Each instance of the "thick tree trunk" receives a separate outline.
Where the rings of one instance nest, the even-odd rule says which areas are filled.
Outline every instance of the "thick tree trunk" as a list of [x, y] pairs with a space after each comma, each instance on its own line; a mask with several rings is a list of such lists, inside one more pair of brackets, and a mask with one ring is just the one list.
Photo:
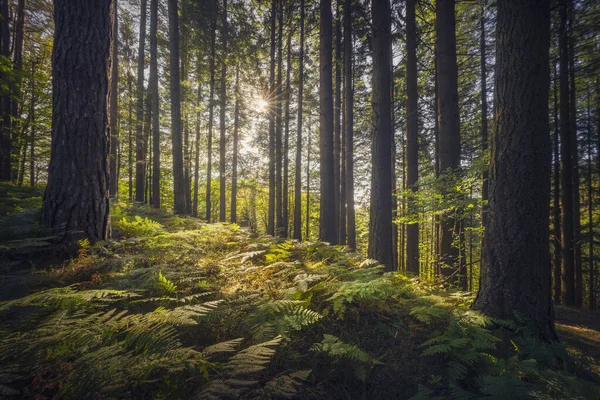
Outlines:
[[187, 209], [185, 202], [186, 198], [184, 181], [183, 160], [182, 125], [181, 114], [181, 94], [179, 44], [179, 33], [178, 0], [168, 0], [169, 28], [170, 71], [171, 111], [172, 148], [173, 164], [174, 214], [185, 214]]
[[490, 194], [488, 226], [485, 235], [484, 259], [480, 287], [474, 307], [495, 318], [512, 319], [516, 311], [535, 324], [541, 340], [557, 340], [554, 330], [550, 286], [548, 218], [550, 202], [551, 149], [548, 114], [550, 11], [549, 0], [504, 0], [498, 2], [498, 38], [496, 56], [496, 120], [492, 144], [492, 156], [490, 174]]
[[[412, 192], [416, 193], [418, 189], [418, 88], [416, 47], [417, 42], [415, 0], [407, 0], [406, 5], [406, 50], [407, 54], [406, 69], [407, 101], [406, 113], [407, 123], [407, 185]], [[406, 268], [408, 272], [417, 275], [419, 274], [419, 224], [415, 223], [407, 225], [406, 240]], [[416, 205], [414, 199], [409, 198], [408, 211], [411, 215], [416, 212]]]
[[390, 155], [392, 144], [392, 127], [391, 92], [390, 88], [392, 84], [391, 63], [391, 14], [389, 0], [372, 0], [372, 21], [373, 71], [372, 90], [374, 125], [374, 129], [372, 141], [372, 171], [368, 253], [368, 255], [385, 265], [386, 269], [391, 270], [395, 264], [393, 259], [392, 224], [392, 159]]
[[302, 188], [302, 172], [301, 168], [302, 164], [302, 138], [303, 116], [303, 99], [304, 77], [304, 55], [305, 25], [305, 0], [301, 0], [300, 11], [300, 39], [299, 62], [299, 67], [298, 106], [298, 114], [297, 129], [296, 148], [295, 171], [294, 227], [294, 239], [302, 240]]
[[151, 112], [152, 144], [153, 149], [152, 160], [152, 185], [151, 204], [156, 208], [160, 208], [161, 204], [161, 189], [160, 146], [159, 103], [158, 80], [158, 63], [157, 34], [158, 12], [158, 0], [151, 0], [150, 25], [150, 65], [149, 88], [151, 95]]
[[276, 185], [275, 162], [276, 157], [275, 150], [275, 138], [276, 134], [275, 119], [273, 115], [273, 110], [277, 110], [273, 102], [278, 100], [274, 98], [276, 92], [275, 83], [275, 64], [276, 36], [277, 0], [272, 0], [270, 36], [270, 63], [269, 86], [269, 105], [267, 114], [269, 119], [269, 179], [268, 210], [267, 234], [271, 235], [275, 235], [275, 215]]
[[226, 178], [225, 174], [226, 132], [226, 117], [227, 93], [226, 88], [227, 82], [226, 78], [227, 68], [227, 43], [228, 37], [227, 14], [227, 0], [223, 0], [222, 25], [222, 57], [221, 80], [221, 90], [220, 99], [221, 103], [220, 108], [220, 135], [219, 146], [220, 150], [219, 155], [220, 194], [219, 199], [219, 218], [220, 222], [226, 222]]
[[320, 151], [320, 224], [319, 237], [321, 241], [337, 244], [337, 230], [335, 210], [334, 162], [333, 149], [333, 121], [334, 117], [333, 102], [332, 67], [332, 17], [331, 0], [320, 0], [320, 64], [319, 68], [320, 74], [320, 141], [319, 145]]
[[209, 99], [209, 116], [208, 127], [207, 150], [207, 177], [205, 201], [206, 213], [206, 218], [207, 222], [211, 222], [212, 218], [211, 202], [212, 180], [212, 151], [214, 111], [214, 99], [215, 77], [215, 58], [216, 36], [216, 13], [213, 17], [211, 31], [211, 42], [210, 65], [210, 76]]
[[114, 0], [114, 7], [112, 27], [111, 58], [111, 71], [109, 97], [109, 121], [110, 143], [110, 157], [109, 161], [110, 173], [109, 190], [111, 198], [117, 199], [118, 195], [118, 161], [117, 152], [119, 145], [118, 120], [119, 116], [118, 103], [118, 77], [119, 79], [118, 66], [118, 0]]
[[109, 233], [109, 173], [108, 169], [109, 143], [107, 128], [107, 98], [109, 87], [110, 49], [112, 32], [111, 25], [115, 2], [103, 0], [54, 0], [54, 15], [55, 31], [53, 51], [53, 111], [51, 156], [48, 173], [48, 180], [42, 210], [41, 223], [50, 227], [58, 236], [66, 239], [77, 238], [82, 234], [93, 241], [106, 239]]
[[347, 213], [347, 240], [348, 248], [352, 251], [356, 250], [356, 228], [354, 202], [354, 142], [353, 138], [354, 120], [353, 108], [354, 106], [352, 53], [353, 55], [352, 20], [352, 0], [345, 0], [344, 7], [344, 68], [345, 122], [345, 132], [346, 146], [345, 151], [346, 173], [346, 191]]
[[146, 169], [147, 171], [145, 148], [144, 144], [146, 141], [144, 131], [144, 103], [146, 94], [144, 89], [145, 53], [146, 31], [147, 9], [147, 0], [141, 0], [140, 21], [138, 56], [136, 94], [137, 98], [136, 119], [136, 131], [135, 150], [136, 154], [135, 179], [136, 184], [135, 193], [135, 201], [140, 203], [144, 202], [145, 191], [146, 187]]
[[574, 244], [573, 191], [573, 172], [572, 147], [569, 96], [568, 53], [567, 8], [567, 3], [559, 5], [560, 13], [559, 38], [560, 88], [560, 119], [561, 153], [562, 211], [561, 221], [562, 233], [562, 270], [561, 274], [562, 284], [562, 290], [561, 297], [564, 304], [570, 306], [575, 305], [574, 258]]
[[[460, 138], [460, 120], [458, 104], [458, 90], [455, 22], [455, 0], [441, 0], [436, 3], [436, 28], [437, 78], [438, 89], [437, 93], [439, 138], [439, 161], [440, 173], [446, 176], [448, 181], [453, 174], [459, 173], [461, 147]], [[460, 261], [459, 247], [454, 244], [455, 239], [459, 239], [460, 227], [460, 221], [456, 212], [449, 212], [441, 217], [441, 258], [442, 264], [441, 271], [443, 275], [452, 276], [451, 283], [459, 283], [462, 277], [456, 276]], [[449, 182], [445, 182], [446, 186], [445, 191], [451, 186]]]
[[236, 69], [235, 97], [234, 120], [233, 143], [232, 168], [231, 206], [231, 223], [237, 223], [237, 182], [238, 176], [237, 176], [239, 144], [238, 131], [239, 133], [240, 93], [239, 83], [240, 75], [240, 65], [238, 61]]

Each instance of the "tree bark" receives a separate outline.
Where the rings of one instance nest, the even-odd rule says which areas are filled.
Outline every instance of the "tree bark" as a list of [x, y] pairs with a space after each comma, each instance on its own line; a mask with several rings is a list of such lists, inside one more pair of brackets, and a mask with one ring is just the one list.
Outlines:
[[210, 77], [209, 100], [209, 115], [208, 128], [207, 151], [208, 151], [207, 158], [207, 179], [205, 200], [206, 214], [206, 218], [207, 222], [211, 222], [212, 216], [211, 204], [212, 170], [212, 150], [214, 110], [214, 98], [215, 76], [215, 58], [216, 36], [216, 13], [213, 17], [211, 31], [211, 42], [210, 65]]
[[147, 11], [147, 0], [141, 0], [140, 21], [138, 56], [136, 94], [137, 98], [136, 119], [136, 131], [135, 150], [136, 154], [135, 173], [136, 178], [135, 197], [135, 202], [143, 203], [146, 189], [146, 169], [147, 171], [145, 148], [144, 144], [145, 140], [144, 127], [144, 101], [146, 95], [144, 91], [145, 52]]
[[344, 90], [345, 100], [345, 128], [346, 146], [345, 150], [346, 168], [346, 191], [347, 213], [347, 243], [350, 251], [356, 251], [356, 228], [354, 202], [354, 142], [353, 138], [354, 132], [354, 117], [353, 68], [352, 64], [353, 60], [352, 15], [352, 0], [345, 0], [344, 9], [344, 72], [345, 86]]
[[339, 244], [342, 238], [339, 235], [339, 221], [341, 206], [341, 198], [340, 194], [341, 182], [341, 123], [342, 76], [341, 74], [342, 50], [342, 45], [341, 14], [340, 1], [336, 1], [335, 36], [335, 56], [334, 60], [335, 74], [334, 120], [333, 160], [334, 164], [334, 201], [336, 221], [336, 225], [338, 240]]
[[283, 0], [279, 0], [278, 14], [277, 63], [277, 79], [275, 99], [276, 103], [276, 120], [275, 143], [275, 193], [276, 199], [275, 203], [276, 213], [276, 236], [283, 237], [284, 228], [283, 225], [283, 178], [282, 174], [283, 160], [282, 138], [283, 134], [283, 109], [282, 105], [283, 99], [283, 93], [282, 89], [283, 79], [282, 75], [283, 63], [283, 18], [284, 14], [283, 5]]
[[592, 153], [592, 128], [591, 121], [590, 94], [588, 91], [587, 96], [587, 148], [588, 152], [587, 169], [587, 178], [588, 212], [588, 230], [589, 252], [588, 256], [589, 280], [588, 308], [593, 311], [595, 302], [594, 297], [594, 246], [594, 234], [593, 211], [593, 196]]
[[237, 176], [239, 144], [238, 131], [239, 133], [239, 120], [240, 104], [239, 106], [240, 96], [239, 80], [240, 78], [240, 65], [238, 61], [236, 68], [235, 98], [234, 120], [233, 143], [232, 168], [232, 177], [231, 200], [231, 223], [237, 223], [237, 182], [238, 176]]
[[157, 34], [158, 12], [158, 0], [151, 0], [150, 27], [150, 67], [149, 88], [151, 95], [151, 119], [153, 152], [152, 157], [152, 186], [151, 203], [156, 208], [160, 208], [161, 204], [161, 190], [160, 145], [159, 104], [158, 81], [158, 63]]
[[226, 116], [227, 94], [226, 88], [227, 58], [227, 45], [228, 37], [227, 14], [227, 0], [223, 0], [222, 25], [222, 45], [223, 47], [221, 75], [221, 93], [220, 98], [221, 102], [220, 111], [220, 139], [219, 143], [220, 151], [219, 155], [220, 195], [219, 200], [220, 208], [219, 217], [220, 222], [226, 222], [226, 178], [225, 174], [226, 132]]
[[41, 218], [42, 224], [50, 227], [59, 237], [69, 240], [83, 235], [93, 241], [106, 239], [110, 231], [109, 212], [109, 139], [107, 129], [107, 98], [109, 87], [110, 54], [112, 15], [115, 5], [114, 1], [98, 0], [54, 0], [54, 16], [55, 30], [52, 67], [53, 91], [53, 107], [51, 157], [48, 172], [48, 181], [44, 197]]
[[[418, 189], [418, 85], [416, 49], [417, 41], [415, 0], [406, 0], [406, 50], [407, 54], [406, 69], [407, 101], [406, 113], [407, 125], [407, 186], [415, 195]], [[419, 275], [419, 223], [407, 224], [406, 235], [406, 268], [409, 273]], [[408, 198], [408, 214], [413, 214], [417, 212], [415, 201], [414, 199]]]
[[[458, 89], [456, 43], [455, 22], [455, 0], [441, 0], [436, 3], [436, 38], [438, 99], [439, 158], [440, 172], [445, 178], [444, 197], [448, 200], [448, 192], [452, 175], [458, 173], [460, 166], [460, 155], [461, 151], [460, 134], [460, 120], [458, 104]], [[452, 210], [441, 217], [441, 260], [442, 264], [441, 273], [446, 276], [455, 276], [450, 280], [451, 284], [459, 283], [461, 277], [456, 275], [457, 268], [460, 268], [460, 246], [454, 246], [454, 240], [459, 238], [460, 226], [460, 220]]]
[[[1, 115], [0, 134], [0, 181], [10, 181], [12, 176], [11, 165], [12, 141], [12, 134], [11, 99], [9, 94], [5, 94], [0, 99], [0, 111]], [[8, 60], [10, 57], [10, 53], [9, 0], [0, 0], [0, 54]]]
[[193, 197], [192, 217], [198, 217], [199, 195], [199, 170], [200, 156], [199, 158], [200, 150], [200, 124], [201, 118], [200, 105], [202, 101], [201, 67], [202, 63], [202, 59], [201, 52], [198, 53], [197, 68], [197, 74], [196, 78], [198, 82], [196, 109], [196, 121], [195, 144], [195, 163]]
[[333, 139], [333, 119], [334, 114], [333, 105], [332, 64], [332, 15], [331, 0], [320, 0], [320, 64], [319, 68], [320, 76], [320, 144], [320, 221], [319, 237], [321, 241], [337, 244], [337, 229], [335, 211], [335, 201]]
[[561, 270], [562, 250], [561, 231], [560, 178], [560, 161], [559, 150], [560, 152], [559, 137], [558, 106], [558, 76], [556, 72], [556, 64], [554, 64], [554, 80], [553, 84], [554, 96], [553, 113], [554, 111], [554, 147], [553, 145], [554, 157], [553, 173], [554, 185], [553, 199], [554, 201], [553, 213], [554, 235], [554, 251], [553, 255], [554, 271], [554, 301], [558, 304], [561, 300]]
[[119, 77], [118, 68], [119, 70], [118, 61], [118, 0], [114, 0], [114, 7], [112, 27], [111, 58], [111, 71], [109, 97], [109, 121], [110, 143], [110, 158], [109, 162], [110, 172], [109, 190], [111, 198], [117, 199], [118, 195], [118, 163], [117, 152], [119, 144], [118, 121], [118, 81]]
[[392, 270], [395, 263], [393, 259], [392, 224], [392, 159], [390, 154], [392, 146], [392, 127], [391, 92], [390, 88], [392, 84], [391, 63], [391, 14], [389, 0], [372, 0], [372, 20], [373, 74], [372, 89], [374, 128], [372, 143], [372, 170], [368, 256], [384, 264], [387, 270]]
[[291, 45], [292, 33], [290, 29], [287, 40], [286, 78], [285, 101], [285, 115], [284, 132], [283, 155], [283, 219], [282, 224], [283, 230], [282, 235], [285, 239], [288, 237], [289, 217], [289, 142], [290, 120], [290, 106], [291, 84]]
[[275, 150], [275, 135], [276, 137], [275, 119], [273, 115], [273, 109], [276, 109], [273, 104], [276, 91], [275, 84], [275, 62], [276, 38], [277, 0], [272, 0], [270, 38], [270, 63], [269, 86], [269, 108], [267, 113], [269, 120], [269, 179], [268, 210], [267, 234], [271, 235], [275, 235], [275, 215], [276, 185], [275, 162], [276, 157]]
[[559, 7], [560, 12], [559, 35], [560, 91], [560, 121], [562, 173], [561, 177], [562, 189], [562, 213], [561, 218], [562, 226], [562, 269], [561, 276], [562, 282], [561, 297], [564, 304], [570, 306], [575, 305], [574, 258], [574, 244], [573, 191], [573, 168], [571, 131], [569, 97], [568, 52], [567, 9], [567, 4], [563, 3]]
[[[481, 141], [482, 145], [481, 149], [484, 154], [487, 152], [489, 139], [488, 136], [488, 118], [487, 87], [487, 61], [486, 38], [485, 15], [485, 7], [483, 4], [480, 22], [480, 33], [481, 75]], [[482, 226], [486, 227], [487, 211], [487, 204], [489, 197], [488, 177], [489, 173], [488, 169], [484, 168], [482, 175]]]
[[183, 151], [181, 109], [181, 93], [179, 45], [179, 31], [178, 0], [168, 0], [169, 30], [170, 70], [171, 113], [172, 148], [173, 166], [174, 210], [175, 214], [186, 214], [185, 193], [183, 162]]
[[550, 286], [548, 218], [550, 203], [551, 147], [550, 142], [548, 112], [550, 9], [549, 0], [503, 0], [498, 2], [498, 33], [496, 57], [496, 120], [492, 144], [492, 156], [490, 174], [490, 199], [488, 211], [489, 218], [484, 241], [484, 260], [479, 291], [473, 307], [494, 318], [513, 319], [516, 311], [535, 325], [540, 339], [549, 341], [558, 340], [554, 330]]
[[302, 140], [303, 118], [303, 100], [304, 78], [304, 66], [305, 16], [305, 0], [301, 0], [300, 11], [300, 39], [299, 62], [299, 70], [298, 74], [299, 78], [298, 93], [298, 114], [297, 129], [296, 148], [295, 171], [295, 188], [294, 192], [295, 196], [294, 205], [294, 239], [302, 240], [302, 181], [302, 172], [301, 168], [302, 164]]

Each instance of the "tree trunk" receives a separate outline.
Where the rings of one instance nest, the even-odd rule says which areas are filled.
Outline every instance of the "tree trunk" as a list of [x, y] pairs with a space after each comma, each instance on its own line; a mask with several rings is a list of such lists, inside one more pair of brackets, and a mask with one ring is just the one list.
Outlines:
[[213, 17], [211, 31], [211, 42], [210, 65], [210, 77], [209, 100], [209, 119], [208, 123], [207, 156], [207, 178], [205, 203], [206, 209], [206, 218], [207, 222], [211, 222], [212, 218], [211, 201], [212, 171], [212, 149], [214, 110], [214, 98], [215, 76], [215, 58], [216, 36], [216, 13]]
[[554, 96], [553, 113], [554, 111], [554, 145], [553, 149], [554, 153], [554, 160], [553, 171], [554, 187], [553, 198], [554, 202], [553, 213], [554, 235], [554, 251], [553, 255], [554, 271], [554, 301], [559, 304], [561, 300], [561, 262], [562, 258], [561, 225], [560, 192], [560, 160], [559, 152], [560, 148], [559, 143], [558, 101], [558, 84], [557, 86], [558, 77], [556, 70], [556, 64], [554, 64], [554, 80], [553, 84]]
[[593, 200], [592, 149], [592, 132], [590, 102], [590, 94], [588, 91], [587, 98], [587, 148], [588, 152], [587, 171], [588, 213], [588, 230], [589, 252], [588, 264], [589, 272], [589, 281], [588, 308], [593, 311], [595, 302], [594, 297], [594, 234], [593, 211]]
[[30, 113], [30, 125], [31, 131], [29, 141], [30, 152], [29, 163], [29, 174], [30, 186], [33, 187], [35, 186], [35, 148], [36, 126], [36, 117], [35, 110], [37, 98], [33, 89], [36, 85], [35, 74], [35, 64], [32, 64], [31, 77], [31, 83], [32, 91]]
[[345, 122], [345, 130], [346, 146], [345, 150], [346, 168], [346, 191], [347, 213], [347, 243], [350, 251], [356, 251], [356, 237], [354, 199], [354, 152], [353, 127], [354, 118], [353, 109], [354, 105], [352, 56], [353, 52], [352, 21], [352, 0], [345, 0], [344, 7], [344, 70]]
[[[480, 22], [480, 27], [481, 33], [480, 37], [481, 71], [481, 141], [482, 145], [481, 149], [483, 154], [487, 153], [489, 140], [488, 135], [488, 118], [487, 87], [487, 67], [485, 13], [485, 6], [482, 4], [482, 12]], [[482, 175], [482, 226], [486, 227], [487, 211], [487, 204], [489, 197], [488, 177], [489, 173], [488, 169], [484, 168]]]
[[[406, 50], [407, 54], [406, 69], [407, 105], [406, 111], [407, 125], [407, 185], [412, 192], [416, 194], [418, 186], [418, 86], [416, 50], [417, 42], [415, 0], [407, 0], [406, 5]], [[407, 224], [406, 241], [406, 268], [409, 273], [419, 275], [419, 223]], [[417, 212], [415, 201], [414, 199], [408, 198], [408, 214], [413, 214]]]
[[144, 203], [145, 188], [146, 184], [146, 156], [144, 146], [145, 139], [144, 130], [144, 102], [145, 98], [144, 85], [146, 27], [147, 13], [147, 0], [141, 0], [140, 23], [138, 57], [136, 94], [137, 98], [136, 119], [136, 139], [135, 143], [136, 153], [135, 180], [136, 184], [135, 193], [135, 202]]
[[288, 238], [289, 216], [289, 141], [290, 119], [290, 105], [291, 83], [291, 44], [292, 34], [291, 31], [288, 35], [287, 43], [286, 78], [285, 101], [285, 117], [284, 132], [283, 155], [283, 219], [282, 224], [283, 230], [282, 235], [284, 238]]
[[128, 91], [130, 98], [128, 104], [128, 179], [129, 183], [128, 188], [128, 199], [131, 203], [133, 200], [133, 134], [133, 93], [133, 75], [128, 71], [127, 83], [128, 87]]
[[[23, 102], [22, 94], [23, 56], [24, 31], [25, 21], [25, 0], [18, 0], [17, 4], [15, 28], [13, 47], [13, 72], [15, 73], [14, 92], [11, 102], [11, 116], [15, 118], [12, 129], [13, 139], [15, 150], [14, 155], [16, 156], [22, 152], [22, 164], [23, 168], [27, 152], [27, 146], [26, 129], [22, 128], [21, 115], [21, 109]], [[13, 178], [18, 176], [19, 182], [22, 186], [23, 174], [19, 173], [13, 173]]]
[[186, 198], [185, 193], [183, 161], [182, 124], [181, 115], [181, 93], [179, 43], [178, 0], [168, 0], [169, 27], [170, 72], [171, 110], [172, 151], [173, 161], [173, 177], [174, 199], [174, 210], [175, 214], [185, 214], [187, 209], [185, 202]]
[[196, 78], [198, 82], [197, 94], [196, 111], [197, 109], [196, 116], [195, 149], [194, 181], [193, 196], [193, 200], [192, 217], [198, 217], [199, 193], [199, 164], [200, 160], [199, 156], [200, 150], [200, 124], [201, 118], [200, 105], [202, 100], [201, 81], [200, 79], [201, 75], [202, 58], [200, 50], [198, 53], [197, 68], [197, 74]]
[[272, 113], [273, 103], [278, 100], [274, 98], [276, 90], [275, 85], [275, 64], [276, 34], [277, 0], [272, 0], [270, 38], [270, 64], [269, 87], [269, 108], [267, 113], [269, 120], [269, 179], [268, 210], [267, 234], [271, 235], [275, 235], [275, 208], [276, 190], [275, 157], [275, 138], [276, 134], [275, 123], [275, 119]]
[[[10, 181], [12, 173], [11, 168], [12, 136], [11, 98], [9, 94], [5, 94], [0, 99], [0, 111], [1, 115], [0, 136], [0, 181]], [[0, 55], [8, 59], [10, 58], [10, 53], [9, 0], [0, 0]]]
[[[460, 134], [460, 120], [458, 104], [458, 90], [455, 22], [455, 0], [441, 0], [436, 3], [436, 49], [437, 57], [438, 101], [439, 151], [440, 174], [446, 177], [444, 184], [444, 197], [448, 200], [448, 193], [453, 187], [450, 183], [452, 175], [458, 173], [460, 166], [460, 155], [461, 151]], [[442, 274], [446, 276], [453, 276], [449, 283], [457, 283], [461, 280], [456, 275], [460, 263], [459, 250], [460, 246], [455, 246], [454, 241], [459, 238], [460, 222], [456, 212], [451, 211], [441, 216], [441, 248]]]
[[304, 47], [305, 33], [304, 29], [305, 17], [305, 0], [301, 0], [300, 11], [300, 34], [299, 67], [298, 106], [298, 115], [297, 128], [296, 149], [295, 172], [295, 183], [294, 218], [294, 239], [302, 240], [302, 211], [302, 203], [301, 199], [302, 195], [302, 172], [301, 168], [302, 162], [302, 138], [303, 116], [303, 99], [304, 77]]
[[372, 143], [372, 170], [368, 256], [384, 264], [387, 270], [392, 270], [394, 265], [393, 255], [392, 228], [392, 160], [390, 153], [392, 146], [392, 127], [391, 92], [390, 88], [392, 84], [391, 63], [391, 28], [390, 5], [389, 0], [372, 0], [372, 22], [373, 72], [372, 89], [374, 128]]
[[484, 241], [484, 261], [481, 273], [481, 284], [473, 307], [494, 318], [513, 319], [516, 311], [535, 325], [540, 339], [551, 341], [558, 340], [554, 330], [550, 287], [548, 218], [550, 199], [551, 149], [548, 114], [550, 12], [549, 0], [507, 0], [498, 2], [498, 33], [496, 57], [496, 120], [492, 146], [492, 156], [490, 174], [490, 199], [488, 211], [489, 218]]
[[118, 195], [118, 168], [117, 151], [119, 144], [118, 121], [118, 90], [118, 79], [119, 75], [118, 70], [118, 15], [118, 1], [114, 0], [114, 7], [112, 29], [111, 56], [111, 72], [109, 96], [109, 120], [110, 142], [110, 158], [109, 162], [110, 172], [109, 190], [111, 198], [117, 199]]
[[283, 1], [279, 0], [278, 12], [277, 65], [277, 79], [275, 99], [276, 105], [276, 120], [275, 143], [275, 194], [276, 198], [275, 202], [276, 216], [276, 235], [282, 238], [284, 229], [283, 224], [283, 178], [282, 174], [283, 160], [282, 140], [283, 132], [283, 109], [282, 105], [283, 99], [282, 83], [283, 55], [283, 17], [284, 13], [283, 6]]
[[47, 186], [44, 197], [41, 219], [42, 224], [50, 227], [60, 238], [79, 238], [81, 234], [93, 241], [106, 239], [110, 230], [109, 209], [109, 173], [108, 169], [109, 141], [107, 130], [107, 98], [109, 87], [110, 54], [112, 15], [115, 5], [114, 1], [64, 0], [54, 0], [54, 16], [55, 30], [52, 65], [53, 93], [52, 142]]
[[561, 175], [562, 191], [562, 270], [561, 274], [562, 284], [562, 290], [561, 297], [564, 304], [570, 306], [575, 305], [574, 258], [574, 250], [573, 185], [573, 178], [572, 148], [569, 97], [568, 52], [567, 11], [567, 5], [564, 3], [559, 6], [560, 12], [559, 39], [560, 87], [560, 121], [562, 177]]
[[161, 181], [160, 158], [160, 131], [158, 79], [158, 65], [157, 34], [158, 12], [158, 0], [151, 0], [150, 27], [150, 68], [149, 87], [151, 94], [151, 117], [153, 153], [152, 158], [152, 188], [151, 203], [156, 208], [160, 208], [161, 204], [161, 189], [160, 185]]
[[240, 94], [239, 82], [240, 76], [240, 65], [238, 61], [236, 68], [235, 98], [234, 120], [233, 143], [232, 168], [232, 177], [231, 200], [231, 223], [237, 223], [237, 183], [238, 151], [239, 141], [238, 134], [239, 130]]
[[226, 127], [225, 118], [226, 114], [227, 94], [226, 90], [227, 54], [228, 27], [227, 24], [227, 0], [223, 0], [222, 25], [222, 45], [223, 47], [221, 75], [221, 93], [220, 98], [221, 102], [220, 111], [220, 139], [219, 144], [220, 148], [219, 159], [220, 189], [220, 195], [219, 199], [220, 209], [219, 217], [220, 222], [226, 222], [226, 181], [225, 170], [226, 136]]
[[320, 229], [319, 237], [321, 241], [337, 244], [337, 230], [335, 210], [334, 162], [333, 149], [333, 121], [334, 117], [333, 102], [332, 67], [332, 17], [331, 0], [320, 0], [320, 64], [319, 68], [320, 74], [320, 141], [319, 145], [320, 151]]
[[568, 38], [569, 76], [569, 97], [571, 132], [571, 141], [573, 193], [573, 224], [574, 262], [575, 306], [582, 307], [583, 296], [582, 261], [581, 222], [580, 209], [581, 205], [580, 196], [579, 159], [577, 129], [577, 112], [576, 97], [575, 74], [575, 48], [573, 28], [574, 22], [574, 6], [572, 1], [567, 1], [568, 25]]
[[335, 73], [335, 86], [334, 109], [334, 130], [333, 151], [334, 173], [334, 201], [336, 221], [336, 236], [338, 236], [338, 243], [340, 242], [339, 231], [339, 219], [341, 207], [340, 186], [341, 188], [341, 106], [342, 92], [341, 94], [342, 84], [341, 66], [342, 58], [342, 47], [341, 12], [340, 5], [341, 1], [336, 1], [335, 37], [335, 57], [334, 61]]

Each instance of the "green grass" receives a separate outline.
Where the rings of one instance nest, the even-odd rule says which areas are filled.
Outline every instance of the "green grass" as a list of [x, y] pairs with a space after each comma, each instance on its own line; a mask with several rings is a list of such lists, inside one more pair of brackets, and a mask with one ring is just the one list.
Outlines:
[[[4, 299], [0, 304], [0, 398], [137, 399], [252, 398], [350, 399], [431, 398], [595, 398], [599, 393], [583, 359], [575, 361], [561, 345], [542, 345], [529, 339], [526, 321], [494, 321], [469, 310], [471, 294], [437, 292], [426, 282], [412, 281], [397, 273], [384, 273], [377, 263], [318, 242], [275, 241], [272, 237], [254, 235], [238, 225], [205, 223], [144, 207], [120, 204], [112, 210], [114, 239], [93, 245], [83, 241], [76, 256], [56, 262], [45, 260], [11, 268], [0, 279], [0, 290]], [[24, 193], [20, 200], [6, 202], [14, 217], [21, 216], [17, 208], [29, 203]], [[4, 248], [3, 263], [14, 263], [19, 251], [14, 245]], [[8, 284], [21, 289], [4, 290]]]

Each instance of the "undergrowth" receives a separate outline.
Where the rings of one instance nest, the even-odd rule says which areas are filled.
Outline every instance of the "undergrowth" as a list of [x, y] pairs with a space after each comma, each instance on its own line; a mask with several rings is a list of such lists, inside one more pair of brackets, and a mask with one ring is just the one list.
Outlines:
[[[0, 304], [0, 398], [143, 399], [300, 398], [304, 399], [477, 398], [598, 398], [596, 383], [582, 380], [584, 364], [575, 369], [562, 345], [533, 342], [526, 323], [517, 314], [513, 321], [494, 321], [468, 309], [472, 299], [470, 294], [435, 292], [430, 285], [411, 280], [398, 273], [384, 273], [381, 265], [319, 242], [276, 241], [270, 237], [254, 235], [239, 226], [223, 224], [208, 225], [191, 218], [182, 218], [154, 210], [122, 204], [113, 210], [113, 240], [97, 243], [81, 242], [77, 256], [54, 265], [39, 265], [6, 274], [0, 285], [20, 283], [26, 292], [8, 292]], [[3, 262], [10, 262], [10, 249], [4, 249]]]

